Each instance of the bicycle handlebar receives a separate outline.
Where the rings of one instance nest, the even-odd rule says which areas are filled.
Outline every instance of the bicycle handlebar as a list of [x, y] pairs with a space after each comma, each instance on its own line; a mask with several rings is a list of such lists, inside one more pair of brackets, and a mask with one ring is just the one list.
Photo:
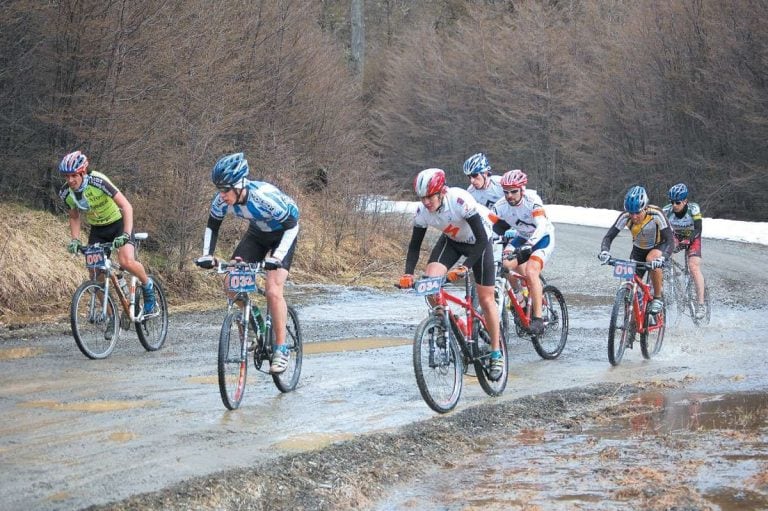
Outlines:
[[[637, 268], [643, 269], [650, 270], [654, 269], [650, 262], [637, 261], [617, 258], [610, 257], [606, 262], [600, 264], [603, 265], [607, 265], [614, 266], [617, 264], [631, 264]], [[667, 263], [665, 260], [664, 267]]]

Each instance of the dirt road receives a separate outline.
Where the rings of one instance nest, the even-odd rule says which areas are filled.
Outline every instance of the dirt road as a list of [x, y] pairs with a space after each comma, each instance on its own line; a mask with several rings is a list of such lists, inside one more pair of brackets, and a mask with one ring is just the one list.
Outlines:
[[[455, 414], [439, 418], [422, 402], [413, 377], [409, 339], [424, 307], [420, 300], [397, 294], [382, 295], [365, 289], [322, 289], [299, 287], [292, 290], [308, 343], [300, 386], [295, 393], [280, 394], [267, 376], [252, 372], [241, 410], [227, 412], [221, 404], [216, 383], [215, 345], [222, 313], [173, 314], [167, 346], [155, 353], [144, 352], [132, 332], [124, 332], [112, 357], [102, 361], [87, 361], [77, 350], [65, 324], [43, 333], [27, 330], [4, 332], [0, 347], [0, 507], [4, 509], [80, 509], [167, 488], [168, 492], [115, 506], [195, 509], [236, 507], [239, 503], [296, 503], [308, 508], [334, 508], [341, 501], [366, 507], [387, 496], [387, 486], [407, 483], [426, 465], [484, 449], [482, 443], [448, 448], [438, 440], [494, 422], [509, 428], [545, 427], [548, 419], [558, 425], [587, 419], [604, 405], [618, 405], [637, 384], [681, 387], [702, 393], [766, 390], [765, 309], [767, 277], [760, 271], [768, 260], [765, 247], [706, 240], [705, 269], [717, 301], [712, 325], [699, 331], [686, 322], [670, 329], [663, 352], [653, 361], [643, 362], [638, 351], [628, 352], [621, 366], [611, 369], [604, 354], [608, 307], [616, 287], [608, 269], [598, 265], [594, 256], [603, 230], [563, 225], [558, 227], [558, 253], [546, 275], [565, 292], [571, 316], [571, 334], [562, 358], [547, 363], [522, 341], [511, 346], [510, 382], [503, 397], [492, 400], [470, 379]], [[251, 467], [234, 476], [194, 479], [238, 467]], [[237, 497], [236, 481], [242, 482], [249, 495]], [[622, 241], [615, 242], [615, 253], [629, 253]], [[441, 434], [426, 441], [426, 432], [436, 428]], [[363, 493], [357, 480], [370, 483]]]

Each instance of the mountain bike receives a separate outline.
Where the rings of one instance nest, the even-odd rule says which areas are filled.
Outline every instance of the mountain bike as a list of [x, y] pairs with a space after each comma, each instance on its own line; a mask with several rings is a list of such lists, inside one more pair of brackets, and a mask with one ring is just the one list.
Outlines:
[[669, 283], [672, 287], [672, 292], [665, 295], [665, 302], [668, 298], [671, 307], [680, 315], [688, 315], [696, 326], [709, 324], [711, 317], [710, 297], [708, 288], [705, 283], [704, 292], [704, 302], [705, 314], [703, 318], [696, 318], [696, 309], [698, 302], [697, 289], [693, 278], [689, 271], [687, 254], [683, 254], [683, 263], [678, 262], [674, 257], [670, 257], [664, 269], [664, 281]]
[[[303, 344], [301, 330], [297, 312], [292, 306], [288, 306], [285, 344], [288, 348], [289, 360], [287, 369], [283, 373], [273, 374], [269, 371], [275, 338], [269, 306], [265, 305], [263, 315], [260, 308], [251, 298], [251, 292], [265, 296], [265, 288], [259, 284], [259, 280], [266, 274], [262, 263], [248, 263], [238, 260], [228, 262], [222, 262], [217, 265], [217, 273], [226, 274], [227, 289], [234, 295], [228, 301], [227, 312], [223, 321], [219, 338], [217, 370], [219, 388], [222, 401], [226, 409], [233, 410], [239, 407], [244, 394], [247, 374], [249, 353], [253, 353], [254, 366], [257, 371], [271, 375], [275, 386], [282, 392], [289, 392], [295, 389], [300, 376], [303, 356]], [[262, 369], [264, 362], [268, 363], [266, 369]], [[249, 333], [254, 336], [249, 339]]]
[[511, 342], [512, 330], [510, 323], [510, 316], [512, 316], [515, 334], [521, 338], [529, 338], [536, 352], [541, 358], [549, 360], [557, 358], [562, 352], [567, 341], [569, 322], [567, 309], [564, 297], [560, 290], [554, 286], [547, 284], [542, 277], [542, 319], [544, 323], [544, 332], [539, 335], [531, 334], [530, 327], [532, 307], [526, 277], [514, 270], [506, 269], [499, 260], [497, 267], [495, 286], [495, 294], [500, 313], [502, 336], [507, 343]]
[[[489, 379], [491, 339], [483, 316], [473, 305], [474, 288], [465, 266], [449, 270], [448, 275], [452, 281], [464, 280], [465, 298], [461, 298], [445, 290], [446, 277], [425, 277], [415, 281], [412, 288], [416, 294], [426, 297], [429, 310], [427, 317], [418, 325], [414, 338], [413, 359], [416, 381], [422, 397], [429, 407], [439, 413], [446, 413], [454, 408], [458, 402], [462, 391], [464, 367], [472, 364], [481, 387], [490, 396], [500, 396], [506, 387], [508, 376], [507, 348], [504, 342], [499, 342], [503, 363], [503, 373], [497, 381]], [[463, 310], [463, 316], [459, 316], [448, 307], [451, 303]]]
[[[651, 263], [611, 258], [607, 262], [603, 263], [614, 267], [613, 275], [622, 281], [616, 294], [610, 320], [608, 338], [608, 360], [614, 367], [620, 363], [626, 348], [632, 348], [636, 335], [639, 335], [642, 357], [649, 359], [661, 350], [666, 326], [666, 305], [655, 315], [648, 310], [648, 306], [653, 298], [649, 281]], [[644, 279], [640, 278], [635, 271], [639, 268], [648, 270]]]
[[[86, 267], [89, 273], [89, 279], [83, 282], [75, 291], [70, 305], [70, 320], [73, 336], [78, 347], [85, 356], [92, 359], [104, 359], [112, 353], [118, 339], [120, 329], [129, 330], [133, 323], [140, 342], [146, 351], [156, 351], [162, 347], [166, 339], [168, 328], [168, 307], [163, 288], [156, 278], [152, 276], [156, 301], [155, 311], [149, 315], [143, 313], [144, 291], [136, 276], [118, 266], [114, 267], [110, 258], [112, 250], [112, 243], [96, 243], [80, 247], [80, 252], [84, 254]], [[135, 253], [138, 254], [140, 242], [148, 238], [148, 233], [136, 233], [134, 237]], [[125, 278], [125, 273], [130, 274], [130, 285]]]

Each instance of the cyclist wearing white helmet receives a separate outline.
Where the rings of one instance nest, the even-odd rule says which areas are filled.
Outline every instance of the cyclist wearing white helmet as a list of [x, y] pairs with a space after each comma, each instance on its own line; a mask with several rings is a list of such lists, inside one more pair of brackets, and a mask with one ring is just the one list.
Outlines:
[[[602, 241], [601, 248], [598, 258], [603, 263], [610, 259], [610, 247], [613, 240], [624, 227], [630, 230], [633, 238], [633, 246], [630, 259], [637, 261], [644, 261], [652, 264], [651, 279], [654, 290], [654, 297], [648, 310], [655, 315], [663, 309], [663, 276], [662, 269], [665, 259], [669, 257], [674, 247], [674, 235], [665, 215], [657, 206], [650, 205], [646, 190], [641, 186], [633, 186], [627, 193], [624, 200], [624, 210], [609, 229]], [[637, 273], [642, 277], [644, 270], [638, 269]]]
[[265, 291], [275, 331], [275, 348], [270, 368], [271, 373], [281, 373], [286, 370], [289, 356], [285, 345], [287, 306], [283, 294], [297, 241], [299, 212], [294, 200], [269, 183], [247, 179], [250, 167], [242, 152], [221, 157], [212, 169], [211, 179], [219, 192], [213, 198], [203, 241], [203, 256], [196, 260], [197, 265], [204, 268], [212, 268], [215, 264], [214, 254], [220, 225], [228, 212], [249, 220], [248, 230], [235, 249], [232, 258], [241, 257], [243, 261], [253, 263], [263, 261], [266, 274]]
[[[111, 181], [105, 174], [88, 169], [89, 163], [87, 156], [79, 151], [75, 151], [66, 155], [59, 164], [59, 171], [67, 182], [58, 194], [69, 208], [69, 224], [71, 235], [71, 240], [67, 248], [70, 253], [76, 254], [82, 245], [80, 238], [82, 217], [90, 226], [88, 244], [111, 242], [117, 251], [119, 265], [139, 279], [144, 289], [144, 314], [152, 314], [155, 310], [155, 298], [153, 282], [148, 276], [142, 264], [135, 259], [133, 213], [132, 206], [125, 196]], [[114, 329], [109, 325], [105, 334], [110, 336]]]
[[422, 171], [415, 177], [414, 188], [421, 203], [414, 216], [412, 236], [408, 248], [404, 274], [400, 279], [400, 287], [409, 289], [413, 284], [413, 274], [418, 262], [421, 246], [428, 227], [432, 226], [442, 233], [432, 250], [425, 272], [425, 276], [443, 276], [462, 256], [466, 257], [465, 265], [473, 270], [478, 297], [491, 338], [491, 366], [489, 376], [491, 380], [497, 381], [503, 374], [503, 362], [499, 342], [499, 316], [494, 297], [495, 268], [493, 258], [493, 249], [490, 239], [492, 231], [492, 215], [488, 208], [478, 203], [465, 189], [447, 187], [443, 169], [430, 168]]
[[704, 302], [704, 278], [701, 269], [701, 250], [702, 216], [699, 205], [688, 200], [688, 187], [683, 183], [679, 183], [669, 188], [668, 195], [670, 203], [664, 206], [663, 210], [674, 232], [676, 244], [675, 251], [685, 250], [690, 272], [696, 287], [698, 301], [695, 313], [696, 319], [702, 319], [706, 314]]
[[491, 175], [491, 167], [486, 156], [482, 153], [478, 153], [471, 156], [464, 162], [463, 169], [464, 174], [469, 178], [470, 184], [467, 190], [475, 199], [478, 203], [487, 207], [491, 208], [499, 199], [503, 198], [503, 191], [500, 183], [501, 177]]
[[[493, 210], [498, 219], [493, 228], [496, 233], [503, 236], [506, 242], [503, 261], [504, 266], [510, 269], [516, 269], [526, 276], [532, 304], [532, 318], [530, 328], [531, 332], [536, 335], [543, 333], [544, 325], [541, 315], [543, 290], [540, 278], [540, 274], [553, 251], [555, 246], [554, 227], [547, 217], [540, 197], [532, 190], [526, 190], [527, 176], [522, 170], [512, 170], [505, 173], [500, 180], [504, 191], [504, 197], [495, 203]], [[506, 260], [510, 254], [516, 254], [515, 260]]]

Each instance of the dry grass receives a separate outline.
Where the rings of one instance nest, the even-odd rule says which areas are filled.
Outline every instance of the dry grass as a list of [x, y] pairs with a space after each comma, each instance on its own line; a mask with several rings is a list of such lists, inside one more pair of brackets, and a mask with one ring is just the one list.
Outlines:
[[[72, 292], [86, 276], [81, 257], [69, 256], [65, 249], [70, 237], [66, 216], [37, 211], [15, 204], [0, 204], [0, 212], [6, 219], [0, 230], [0, 266], [6, 270], [0, 274], [0, 325], [35, 323], [66, 319]], [[300, 238], [290, 277], [295, 283], [322, 283], [390, 288], [402, 272], [411, 222], [398, 217], [347, 218], [338, 229], [329, 224], [322, 213], [308, 206], [302, 208]], [[176, 310], [198, 310], [221, 298], [221, 280], [214, 274], [191, 267], [176, 271], [158, 271], [158, 254], [143, 250], [139, 260], [153, 262], [151, 269], [163, 282], [171, 306]], [[217, 254], [230, 254], [246, 225], [227, 218]]]

